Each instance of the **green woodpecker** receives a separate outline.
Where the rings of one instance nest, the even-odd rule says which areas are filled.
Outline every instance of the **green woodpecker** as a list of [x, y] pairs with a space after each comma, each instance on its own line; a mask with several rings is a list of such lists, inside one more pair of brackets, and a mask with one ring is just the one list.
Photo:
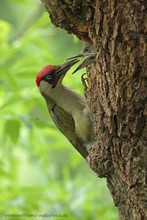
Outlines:
[[44, 98], [46, 102], [50, 115], [52, 119], [58, 128], [66, 137], [83, 157], [86, 158], [87, 154], [87, 148], [90, 143], [93, 139], [93, 128], [90, 111], [88, 107], [85, 99], [80, 95], [62, 84], [62, 81], [67, 72], [73, 65], [80, 60], [75, 59], [65, 63], [61, 65], [55, 66], [49, 65], [43, 68], [38, 74], [36, 78], [36, 83], [38, 87], [40, 92]]
[[93, 44], [89, 44], [87, 45], [86, 45], [84, 49], [79, 53], [68, 58], [65, 60], [71, 60], [77, 58], [84, 58], [83, 62], [75, 69], [73, 73], [74, 73], [83, 68], [86, 67], [95, 61], [96, 52], [95, 51]]

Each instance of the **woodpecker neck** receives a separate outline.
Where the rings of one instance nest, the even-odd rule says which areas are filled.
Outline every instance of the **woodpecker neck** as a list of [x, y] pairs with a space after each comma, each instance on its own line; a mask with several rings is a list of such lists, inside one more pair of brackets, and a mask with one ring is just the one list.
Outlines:
[[80, 110], [84, 109], [86, 105], [83, 97], [77, 93], [71, 90], [70, 88], [66, 87], [62, 84], [58, 84], [57, 87], [53, 88], [51, 88], [47, 82], [43, 81], [42, 81], [40, 85], [40, 91], [43, 96], [44, 96], [45, 100], [46, 98], [50, 98], [55, 101], [58, 105], [59, 106], [66, 110], [70, 113], [72, 113], [78, 110], [79, 112], [78, 106], [80, 109]]

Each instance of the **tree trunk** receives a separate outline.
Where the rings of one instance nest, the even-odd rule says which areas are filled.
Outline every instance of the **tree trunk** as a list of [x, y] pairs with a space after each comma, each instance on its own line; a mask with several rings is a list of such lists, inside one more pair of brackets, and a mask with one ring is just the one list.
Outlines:
[[113, 198], [114, 202], [118, 209], [121, 220], [140, 220], [147, 219], [147, 187], [146, 183], [147, 177], [147, 157], [146, 138], [147, 134], [145, 121], [146, 117], [145, 103], [146, 95], [146, 61], [145, 26], [147, 23], [145, 7], [146, 1], [142, 0], [138, 1], [134, 0], [130, 1], [120, 0], [108, 0], [104, 1], [100, 0], [92, 1], [94, 0], [58, 0], [54, 1], [50, 0], [42, 0], [51, 17], [52, 23], [66, 30], [70, 33], [76, 34], [78, 38], [87, 41], [92, 41], [97, 51], [96, 63], [91, 65], [88, 69], [89, 94], [88, 100], [92, 113], [96, 136], [96, 140], [91, 147], [89, 151], [89, 155], [87, 160], [90, 166], [99, 176], [107, 179], [108, 186]]

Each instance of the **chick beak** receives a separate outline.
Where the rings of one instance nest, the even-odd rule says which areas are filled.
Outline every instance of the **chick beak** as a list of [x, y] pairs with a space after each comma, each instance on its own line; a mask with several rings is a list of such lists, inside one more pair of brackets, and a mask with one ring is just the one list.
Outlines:
[[74, 55], [64, 60], [66, 61], [71, 60], [76, 58], [80, 58], [84, 56], [83, 52], [81, 52], [79, 53]]

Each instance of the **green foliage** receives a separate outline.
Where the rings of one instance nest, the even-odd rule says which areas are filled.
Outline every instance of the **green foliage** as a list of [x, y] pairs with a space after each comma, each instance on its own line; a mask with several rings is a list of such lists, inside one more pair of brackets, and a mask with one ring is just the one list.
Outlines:
[[[48, 14], [44, 12], [39, 1], [28, 0], [18, 1], [20, 0], [6, 1], [0, 2], [0, 10], [6, 10], [6, 14], [2, 13], [0, 19], [0, 97], [0, 116], [1, 120], [0, 133], [0, 189], [1, 193], [0, 200], [0, 213], [1, 219], [47, 219], [60, 219], [54, 215], [62, 214], [67, 217], [63, 219], [84, 219], [117, 220], [117, 214], [108, 191], [104, 180], [98, 179], [94, 173], [90, 170], [86, 163], [59, 131], [56, 128], [50, 118], [44, 101], [35, 85], [35, 76], [40, 69], [49, 63], [54, 64], [63, 63], [65, 58], [81, 50], [82, 44], [74, 37], [68, 34], [64, 31], [53, 27], [49, 21]], [[64, 83], [78, 92], [83, 93], [80, 78], [80, 73], [71, 76], [71, 70], [65, 79]]]

